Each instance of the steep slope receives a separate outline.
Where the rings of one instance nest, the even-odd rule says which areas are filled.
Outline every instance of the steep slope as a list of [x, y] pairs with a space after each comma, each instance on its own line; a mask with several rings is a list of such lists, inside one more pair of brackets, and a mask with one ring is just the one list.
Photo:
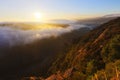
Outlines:
[[[65, 55], [59, 56], [53, 64], [49, 70], [49, 74], [54, 74], [52, 75], [45, 80], [93, 80], [91, 79], [96, 80], [99, 78], [97, 74], [97, 72], [102, 70], [103, 69], [104, 74], [105, 72], [109, 67], [106, 67], [110, 64], [109, 63], [113, 64], [117, 64], [116, 68], [118, 72], [120, 70], [120, 50], [120, 18], [118, 18], [113, 20], [112, 20], [100, 26], [94, 30], [87, 34], [79, 40], [78, 44], [73, 46], [73, 48]], [[104, 80], [106, 77], [108, 80], [115, 77], [115, 74], [110, 76], [103, 75], [101, 79], [99, 80]], [[108, 75], [110, 74], [109, 72]], [[118, 69], [119, 67], [119, 70]]]

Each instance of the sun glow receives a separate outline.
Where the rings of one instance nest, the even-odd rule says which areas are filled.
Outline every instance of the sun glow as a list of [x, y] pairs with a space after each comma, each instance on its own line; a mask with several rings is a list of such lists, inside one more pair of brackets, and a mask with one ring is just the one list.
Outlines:
[[34, 17], [35, 21], [42, 21], [42, 17], [43, 17], [41, 13], [40, 12], [36, 12], [35, 14], [34, 12]]

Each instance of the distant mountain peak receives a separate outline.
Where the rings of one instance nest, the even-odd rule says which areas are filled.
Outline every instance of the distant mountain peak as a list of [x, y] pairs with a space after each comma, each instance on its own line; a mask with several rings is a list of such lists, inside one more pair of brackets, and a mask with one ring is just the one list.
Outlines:
[[107, 18], [110, 17], [120, 17], [120, 13], [116, 14], [110, 14], [103, 16]]

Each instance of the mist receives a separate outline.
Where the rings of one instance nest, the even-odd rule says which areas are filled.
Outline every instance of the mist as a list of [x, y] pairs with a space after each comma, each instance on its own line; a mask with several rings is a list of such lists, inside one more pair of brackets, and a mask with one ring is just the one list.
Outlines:
[[[50, 36], [56, 37], [62, 34], [70, 32], [74, 30], [75, 30], [85, 27], [89, 27], [85, 25], [75, 24], [69, 24], [69, 26], [65, 27], [59, 27], [55, 26], [57, 27], [52, 27], [48, 28], [44, 26], [43, 27], [45, 28], [36, 29], [27, 29], [25, 30], [21, 28], [24, 26], [15, 26], [17, 27], [9, 26], [0, 26], [0, 46], [12, 46], [22, 44], [27, 44], [35, 41], [38, 40], [45, 38], [47, 38], [52, 37]], [[29, 26], [27, 27], [29, 28]]]

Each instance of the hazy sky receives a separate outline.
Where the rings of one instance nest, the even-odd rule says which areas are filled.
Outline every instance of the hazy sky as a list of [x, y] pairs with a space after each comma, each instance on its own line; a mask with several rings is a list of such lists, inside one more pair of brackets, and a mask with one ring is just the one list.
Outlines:
[[[93, 17], [109, 14], [120, 13], [120, 0], [0, 0], [0, 21], [32, 21], [42, 21], [54, 19], [75, 19]], [[39, 13], [42, 14], [42, 18], [37, 19], [35, 16], [35, 13]]]

